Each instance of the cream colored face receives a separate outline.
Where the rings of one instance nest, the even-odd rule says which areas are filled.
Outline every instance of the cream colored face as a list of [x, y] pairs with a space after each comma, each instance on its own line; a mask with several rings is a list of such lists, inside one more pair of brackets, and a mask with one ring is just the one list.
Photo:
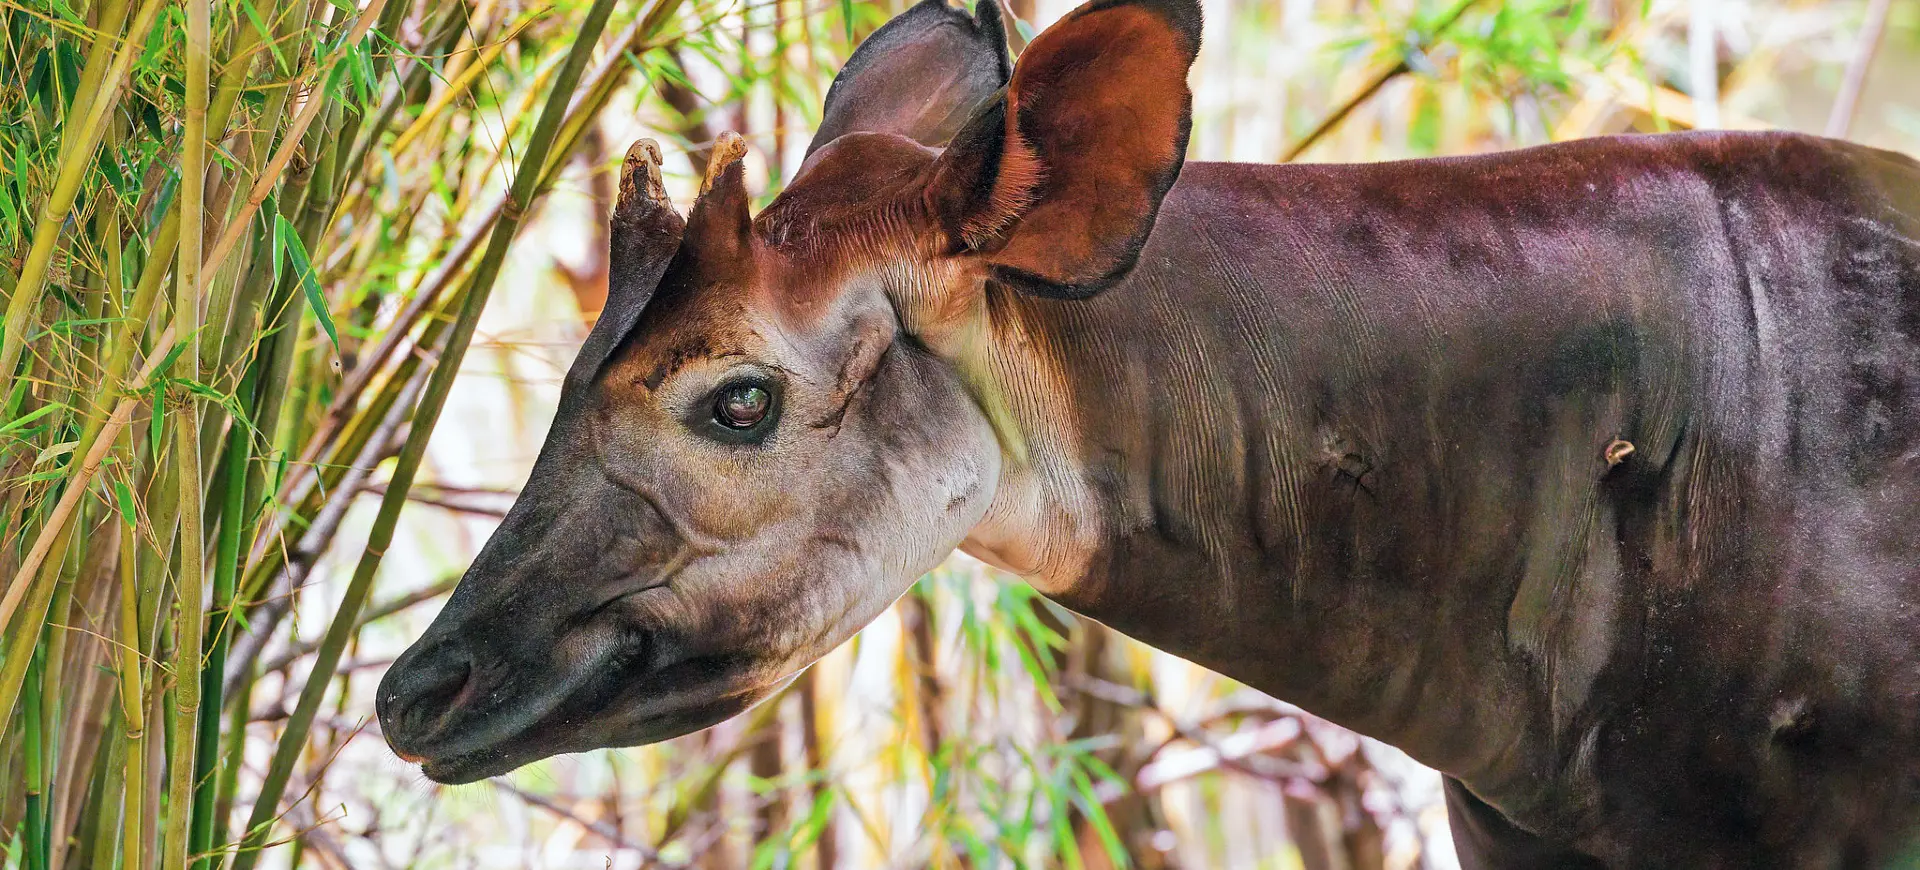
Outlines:
[[556, 753], [664, 740], [711, 724], [751, 706], [862, 627], [956, 547], [986, 512], [998, 479], [1000, 450], [988, 422], [949, 365], [902, 336], [883, 288], [871, 281], [808, 304], [753, 269], [705, 269], [691, 255], [675, 265], [634, 332], [555, 427], [519, 502], [480, 555], [427, 635], [396, 663], [378, 697], [388, 740], [438, 781], [471, 781]]

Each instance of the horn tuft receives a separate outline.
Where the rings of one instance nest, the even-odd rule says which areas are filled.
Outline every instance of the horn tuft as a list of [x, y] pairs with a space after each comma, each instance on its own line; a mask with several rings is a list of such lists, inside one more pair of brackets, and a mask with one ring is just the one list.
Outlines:
[[720, 134], [715, 143], [701, 188], [701, 195], [706, 194], [714, 185], [724, 171], [745, 156], [747, 148], [744, 138], [738, 133], [733, 131], [727, 131]]
[[628, 150], [622, 166], [617, 211], [626, 211], [631, 207], [639, 205], [638, 198], [643, 197], [653, 205], [671, 207], [671, 202], [664, 186], [661, 169], [663, 157], [659, 144], [649, 137], [636, 140]]

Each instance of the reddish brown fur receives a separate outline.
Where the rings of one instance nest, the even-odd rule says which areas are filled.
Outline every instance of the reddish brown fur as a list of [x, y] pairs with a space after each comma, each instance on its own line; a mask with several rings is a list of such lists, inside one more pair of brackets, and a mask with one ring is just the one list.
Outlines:
[[1196, 48], [1158, 12], [1138, 6], [1094, 5], [1084, 7], [1036, 39], [1017, 67], [1008, 94], [1008, 142], [995, 195], [995, 205], [1032, 200], [1033, 204], [1018, 220], [1033, 230], [1015, 233], [994, 257], [995, 264], [1061, 284], [1099, 283], [1131, 267], [1161, 196], [1171, 184], [1182, 160], [1191, 106], [1184, 71]]

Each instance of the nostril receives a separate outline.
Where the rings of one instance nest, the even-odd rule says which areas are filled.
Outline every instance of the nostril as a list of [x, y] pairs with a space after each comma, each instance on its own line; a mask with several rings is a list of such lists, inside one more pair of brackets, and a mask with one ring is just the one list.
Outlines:
[[424, 735], [462, 701], [473, 680], [472, 659], [445, 647], [397, 664], [379, 697], [388, 729], [416, 739]]
[[471, 660], [460, 660], [451, 668], [437, 675], [437, 681], [423, 689], [416, 707], [422, 707], [432, 710], [444, 711], [455, 706], [471, 682], [472, 672]]

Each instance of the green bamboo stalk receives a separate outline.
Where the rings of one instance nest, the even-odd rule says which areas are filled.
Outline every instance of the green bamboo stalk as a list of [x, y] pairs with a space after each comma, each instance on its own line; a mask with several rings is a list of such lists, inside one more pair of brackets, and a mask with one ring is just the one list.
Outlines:
[[[5, 664], [0, 666], [0, 722], [12, 723], [14, 706], [18, 702], [27, 681], [27, 669], [42, 633], [57, 585], [56, 580], [61, 566], [59, 562], [33, 561], [29, 553], [29, 566], [24, 565], [16, 578], [16, 585], [24, 583], [30, 590], [18, 615], [26, 621], [8, 626]], [[76, 526], [68, 522], [61, 528], [49, 543], [64, 553]], [[56, 505], [54, 515], [60, 514], [62, 505], [67, 505], [68, 515], [73, 511], [67, 493], [63, 493], [60, 505]], [[32, 717], [22, 717], [22, 728], [32, 727]], [[76, 494], [70, 501], [77, 505], [78, 498]]]
[[126, 0], [106, 0], [100, 10], [96, 26], [97, 33], [92, 43], [76, 89], [73, 102], [68, 109], [68, 118], [86, 117], [92, 99], [107, 71], [113, 47], [129, 9]]
[[[107, 738], [113, 718], [112, 679], [104, 667], [105, 649], [81, 628], [70, 624], [58, 632], [72, 639], [72, 649], [65, 667], [77, 690], [68, 693], [70, 704], [63, 731], [65, 745], [55, 774], [54, 855], [56, 867], [95, 867], [86, 854], [98, 838], [96, 829], [99, 813], [90, 810], [101, 802], [98, 789], [103, 785], [109, 767], [118, 772], [120, 765], [107, 763], [114, 741]], [[88, 583], [78, 586], [76, 601], [76, 620], [90, 623], [111, 601], [111, 583]], [[75, 576], [98, 580], [98, 565], [88, 560], [76, 560]], [[92, 555], [97, 558], [105, 545], [94, 539]]]
[[45, 768], [46, 742], [49, 736], [44, 733], [43, 694], [40, 690], [45, 672], [44, 652], [36, 643], [29, 657], [27, 680], [33, 689], [26, 697], [24, 732], [26, 817], [23, 824], [23, 865], [26, 870], [47, 870], [50, 864], [49, 835], [47, 813], [47, 781]]
[[56, 789], [65, 742], [74, 737], [62, 729], [63, 707], [80, 702], [66, 684], [65, 664], [69, 633], [50, 628], [69, 624], [73, 603], [73, 594], [78, 567], [77, 561], [71, 558], [49, 568], [57, 568], [54, 592], [36, 652], [41, 662], [41, 674], [29, 700], [36, 701], [39, 708], [41, 736], [45, 754], [42, 781], [45, 832], [49, 867], [56, 839], [64, 840], [66, 834], [57, 827], [60, 820]]
[[[316, 441], [308, 444], [282, 490], [283, 501], [300, 501], [279, 522], [268, 524], [254, 541], [242, 593], [243, 600], [256, 600], [283, 565], [284, 549], [269, 546], [272, 539], [288, 528], [311, 520], [318, 505], [319, 493], [329, 491], [346, 469], [341, 465], [359, 454], [363, 442], [352, 441], [353, 428], [346, 428], [358, 396], [371, 382], [373, 368], [366, 368], [349, 379], [322, 422]], [[583, 93], [570, 106], [545, 172], [533, 196], [536, 201], [558, 181], [567, 155], [632, 68], [616, 50], [596, 69]], [[454, 283], [457, 266], [479, 247], [480, 234], [489, 234], [510, 200], [505, 196], [491, 205], [435, 271], [418, 292], [433, 295]], [[643, 51], [656, 46], [654, 41], [682, 0], [659, 2], [616, 40], [620, 51]], [[390, 333], [363, 365], [378, 366], [399, 344], [399, 335]], [[289, 498], [304, 485], [302, 472], [319, 475], [319, 485], [307, 491], [305, 498]], [[357, 427], [362, 437], [372, 429], [381, 414], [375, 413]], [[517, 112], [507, 124], [508, 137], [522, 120]], [[413, 322], [404, 316], [392, 329], [409, 330]], [[331, 459], [323, 461], [330, 445], [321, 441], [350, 445], [331, 448]], [[388, 396], [398, 383], [389, 381]], [[456, 205], [456, 212], [468, 211]], [[418, 344], [430, 345], [424, 338]]]
[[[363, 167], [367, 155], [396, 119], [401, 108], [409, 102], [409, 95], [423, 87], [435, 69], [422, 57], [409, 69], [382, 104], [376, 116], [376, 121], [359, 136], [355, 147], [342, 165], [349, 167]], [[423, 42], [423, 55], [429, 56], [446, 54], [452, 51], [457, 40], [464, 31], [461, 3], [443, 4], [440, 14], [426, 30], [430, 34]]]
[[30, 324], [46, 286], [56, 248], [68, 213], [73, 207], [107, 126], [105, 120], [114, 106], [134, 59], [143, 51], [147, 34], [156, 19], [161, 0], [143, 0], [119, 52], [115, 54], [101, 93], [94, 97], [78, 128], [63, 135], [62, 152], [55, 184], [39, 215], [20, 280], [9, 300], [4, 327], [0, 334], [0, 396], [9, 395], [14, 387], [15, 375]]
[[[294, 512], [310, 536], [327, 528], [326, 493], [334, 499], [351, 499], [357, 492], [340, 489], [352, 469], [367, 462], [365, 450], [386, 428], [390, 410], [414, 384], [422, 355], [408, 354], [389, 377], [372, 401], [353, 417], [345, 435], [340, 438], [328, 462], [321, 467], [318, 486], [306, 494]], [[288, 549], [276, 546], [250, 570], [240, 596], [240, 601], [258, 601], [269, 594], [268, 584], [285, 570], [293, 583], [298, 584], [297, 566], [287, 565]], [[254, 676], [254, 665], [265, 639], [270, 636], [289, 608], [284, 597], [260, 607], [250, 619], [251, 643], [247, 646], [238, 665], [247, 680]], [[442, 335], [453, 322], [452, 314], [463, 303], [467, 282], [436, 311], [417, 341], [418, 348], [439, 348]], [[247, 692], [245, 681], [229, 686], [235, 706], [245, 698]], [[303, 553], [324, 547], [309, 547], [305, 535], [296, 548]], [[338, 529], [337, 517], [331, 528]]]
[[[198, 740], [196, 733], [200, 703], [205, 594], [202, 478], [198, 400], [183, 388], [173, 422], [175, 459], [179, 481], [177, 519], [179, 524], [174, 669], [174, 707], [169, 747], [169, 809], [161, 859], [165, 870], [180, 870], [187, 866]], [[188, 0], [186, 12], [186, 107], [181, 164], [182, 236], [178, 249], [173, 327], [177, 341], [196, 342], [200, 324], [205, 182], [207, 171], [206, 134], [211, 46], [211, 0]], [[189, 351], [176, 364], [184, 377], [199, 379], [197, 356]]]
[[[247, 484], [251, 438], [245, 427], [236, 424], [229, 428], [223, 485], [224, 505], [217, 540], [211, 618], [214, 630], [200, 674], [202, 696], [198, 726], [198, 742], [195, 780], [197, 784], [190, 830], [190, 853], [201, 856], [194, 866], [205, 870], [219, 863], [211, 856], [218, 795], [214, 768], [219, 750], [222, 712], [222, 694], [228, 649], [232, 636], [232, 607], [245, 512], [244, 496]], [[251, 366], [240, 387], [241, 395], [254, 394], [254, 374]]]
[[[200, 368], [202, 372], [222, 370], [222, 363], [231, 362], [222, 355], [227, 343], [233, 340], [228, 335], [228, 323], [236, 311], [234, 303], [240, 276], [250, 270], [237, 267], [234, 281], [213, 281], [214, 290], [207, 305], [208, 329], [200, 336]], [[236, 100], [243, 87], [264, 34], [242, 16], [229, 55], [231, 59], [223, 72], [213, 100]], [[271, 20], [278, 12], [277, 3], [272, 0], [261, 0], [256, 9], [262, 21]], [[219, 107], [210, 105], [209, 118], [227, 116], [232, 106]], [[222, 127], [209, 127], [217, 135], [223, 132]]]
[[292, 717], [287, 721], [250, 817], [234, 870], [252, 870], [278, 811], [281, 798], [368, 594], [382, 558], [393, 537], [399, 515], [430, 438], [521, 218], [537, 187], [570, 98], [618, 0], [595, 0], [575, 39], [534, 130], [511, 189], [510, 204], [495, 227], [487, 249], [477, 267], [475, 281], [416, 410], [409, 435], [397, 461], [365, 549], [318, 653]]
[[[294, 156], [297, 147], [311, 125], [323, 109], [336, 106], [335, 100], [313, 99], [306, 102], [286, 133], [281, 145], [257, 177], [245, 200], [231, 219], [209, 255], [210, 262], [217, 267], [231, 251], [257, 210], [271, 193], [281, 174]], [[371, 0], [339, 47], [318, 66], [323, 76], [337, 63], [347, 47], [359, 41], [373, 25], [386, 5], [388, 0]]]
[[99, 766], [97, 785], [86, 806], [91, 810], [90, 835], [84, 839], [86, 852], [72, 863], [77, 867], [116, 867], [115, 853], [119, 843], [120, 822], [123, 805], [121, 797], [126, 791], [125, 772], [127, 746], [117, 709], [110, 709], [106, 725], [105, 754]]
[[227, 752], [220, 769], [213, 826], [209, 841], [216, 845], [227, 844], [229, 820], [238, 787], [239, 775], [243, 766], [247, 741], [245, 731], [250, 712], [246, 703], [246, 695], [241, 695], [229, 708]]
[[[72, 456], [87, 456], [114, 412], [109, 410], [126, 404], [127, 400], [119, 397], [133, 358], [175, 254], [179, 237], [181, 200], [176, 197], [157, 227], [136, 287], [133, 304], [118, 325], [105, 374], [96, 385], [83, 434]], [[208, 119], [210, 129], [224, 129], [244, 82], [223, 80], [223, 87], [210, 104]], [[28, 591], [22, 583], [35, 572], [23, 570], [0, 601], [0, 627], [8, 626], [18, 604]], [[64, 544], [40, 555], [49, 561], [61, 561], [65, 555]], [[57, 528], [41, 532], [45, 543], [63, 540]], [[89, 473], [83, 468], [76, 469], [74, 484], [84, 486], [84, 479]], [[162, 358], [168, 350], [161, 346], [150, 357]], [[10, 712], [10, 704], [0, 706], [0, 712]], [[10, 690], [0, 685], [0, 697]], [[116, 269], [112, 279], [117, 283], [119, 275]], [[10, 374], [10, 370], [0, 370], [0, 376]], [[118, 251], [117, 243], [108, 249]]]
[[[131, 524], [123, 524], [118, 555], [117, 573], [120, 582], [119, 615], [120, 646], [118, 655], [121, 709], [124, 724], [125, 762], [122, 832], [122, 866], [130, 870], [144, 869], [143, 854], [144, 836], [143, 811], [148, 791], [145, 774], [148, 755], [145, 740], [145, 692], [143, 686], [143, 636], [140, 629], [139, 608], [140, 593], [136, 561], [138, 552], [137, 527]], [[131, 457], [132, 449], [122, 449], [120, 456]]]

